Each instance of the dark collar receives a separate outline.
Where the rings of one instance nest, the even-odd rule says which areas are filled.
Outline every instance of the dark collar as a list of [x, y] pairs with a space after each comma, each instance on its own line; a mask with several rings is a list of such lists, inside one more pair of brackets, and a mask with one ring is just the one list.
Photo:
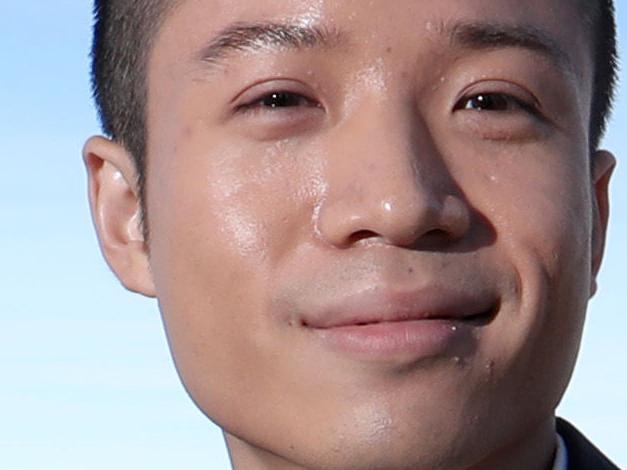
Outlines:
[[556, 429], [564, 441], [567, 449], [568, 463], [568, 470], [621, 470], [606, 457], [572, 425], [561, 418], [557, 418], [556, 425]]

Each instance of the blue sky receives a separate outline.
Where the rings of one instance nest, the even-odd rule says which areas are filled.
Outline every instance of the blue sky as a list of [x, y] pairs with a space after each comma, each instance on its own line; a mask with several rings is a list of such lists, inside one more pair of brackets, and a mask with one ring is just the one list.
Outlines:
[[[28, 469], [220, 469], [229, 467], [220, 432], [197, 411], [181, 387], [170, 359], [155, 302], [125, 292], [102, 261], [92, 229], [85, 194], [85, 180], [80, 154], [84, 138], [99, 131], [88, 83], [88, 51], [90, 36], [90, 2], [83, 0], [29, 0], [17, 2], [7, 0], [0, 3], [0, 133], [0, 405], [0, 468], [9, 470]], [[625, 435], [627, 424], [627, 311], [624, 298], [627, 257], [627, 166], [620, 162], [612, 186], [613, 213], [599, 292], [591, 304], [578, 367], [558, 413], [572, 420], [620, 466], [627, 466]], [[627, 153], [627, 87], [621, 91], [605, 145], [623, 160]], [[622, 55], [627, 57], [627, 3], [617, 2]]]

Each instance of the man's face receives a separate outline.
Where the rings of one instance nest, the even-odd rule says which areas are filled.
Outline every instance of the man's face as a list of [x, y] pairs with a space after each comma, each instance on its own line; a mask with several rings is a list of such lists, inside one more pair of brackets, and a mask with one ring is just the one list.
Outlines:
[[590, 38], [572, 1], [463, 0], [331, 1], [278, 0], [225, 2], [206, 0], [184, 0], [170, 13], [156, 38], [148, 68], [148, 128], [147, 217], [151, 234], [149, 266], [176, 364], [189, 393], [201, 409], [227, 431], [231, 450], [321, 468], [461, 468], [493, 458], [540, 429], [547, 429], [573, 368], [587, 303], [601, 256], [605, 214], [605, 188], [611, 164], [606, 154], [588, 155], [588, 129], [592, 72]]

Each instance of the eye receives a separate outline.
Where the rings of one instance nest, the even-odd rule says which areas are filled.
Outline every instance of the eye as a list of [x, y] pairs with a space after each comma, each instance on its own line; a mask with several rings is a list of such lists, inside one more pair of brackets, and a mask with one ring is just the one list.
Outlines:
[[320, 104], [312, 100], [301, 94], [287, 91], [272, 91], [250, 101], [250, 102], [240, 105], [238, 108], [245, 111], [260, 110], [268, 109], [269, 110], [274, 110], [283, 108], [306, 107], [320, 107]]
[[229, 108], [229, 117], [233, 118], [238, 130], [258, 141], [275, 141], [312, 132], [324, 125], [326, 113], [321, 100], [316, 99], [316, 92], [305, 84], [294, 80], [270, 80], [255, 85], [247, 89], [235, 98]]
[[456, 114], [456, 121], [467, 134], [485, 141], [505, 141], [509, 143], [515, 143], [539, 138], [545, 135], [544, 131], [548, 122], [540, 103], [534, 95], [521, 87], [501, 82], [481, 84], [485, 92], [475, 89], [467, 92], [458, 100], [453, 109]]
[[537, 110], [535, 105], [524, 101], [520, 99], [510, 95], [502, 93], [479, 93], [463, 99], [456, 105], [455, 110], [483, 111], [488, 112], [513, 112], [521, 110], [529, 112], [533, 114], [537, 114]]
[[302, 96], [294, 93], [286, 92], [275, 92], [265, 96], [260, 100], [260, 104], [266, 107], [274, 108], [285, 107], [290, 107], [309, 104], [309, 100]]

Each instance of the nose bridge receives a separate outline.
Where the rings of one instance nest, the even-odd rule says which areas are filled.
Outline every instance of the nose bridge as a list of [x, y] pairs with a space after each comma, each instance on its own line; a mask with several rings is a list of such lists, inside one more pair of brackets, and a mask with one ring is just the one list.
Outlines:
[[376, 97], [367, 101], [339, 126], [334, 131], [328, 164], [328, 192], [318, 214], [319, 231], [334, 244], [345, 245], [359, 238], [376, 237], [395, 244], [411, 244], [424, 233], [440, 230], [457, 234], [461, 229], [459, 204], [451, 206], [450, 178], [446, 178], [446, 169], [438, 154], [425, 122], [410, 106]]
[[368, 164], [368, 168], [385, 167], [388, 171], [393, 170], [398, 173], [400, 169], [406, 170], [411, 169], [410, 161], [407, 157], [410, 152], [411, 142], [408, 121], [387, 108], [393, 104], [382, 102], [376, 102], [364, 107], [347, 125], [349, 126], [345, 135], [351, 135], [359, 137], [355, 141], [355, 149], [361, 159]]
[[421, 190], [428, 169], [433, 162], [432, 142], [425, 127], [418, 116], [401, 104], [393, 104], [390, 99], [374, 98], [355, 111], [353, 116], [345, 122], [343, 128], [338, 129], [338, 144], [346, 158], [332, 159], [345, 168], [335, 174], [346, 179], [344, 184], [339, 184], [339, 189], [347, 183], [352, 187], [364, 185], [367, 190], [354, 193], [352, 195], [379, 199], [383, 202], [392, 202], [403, 197], [415, 198], [410, 194]]

